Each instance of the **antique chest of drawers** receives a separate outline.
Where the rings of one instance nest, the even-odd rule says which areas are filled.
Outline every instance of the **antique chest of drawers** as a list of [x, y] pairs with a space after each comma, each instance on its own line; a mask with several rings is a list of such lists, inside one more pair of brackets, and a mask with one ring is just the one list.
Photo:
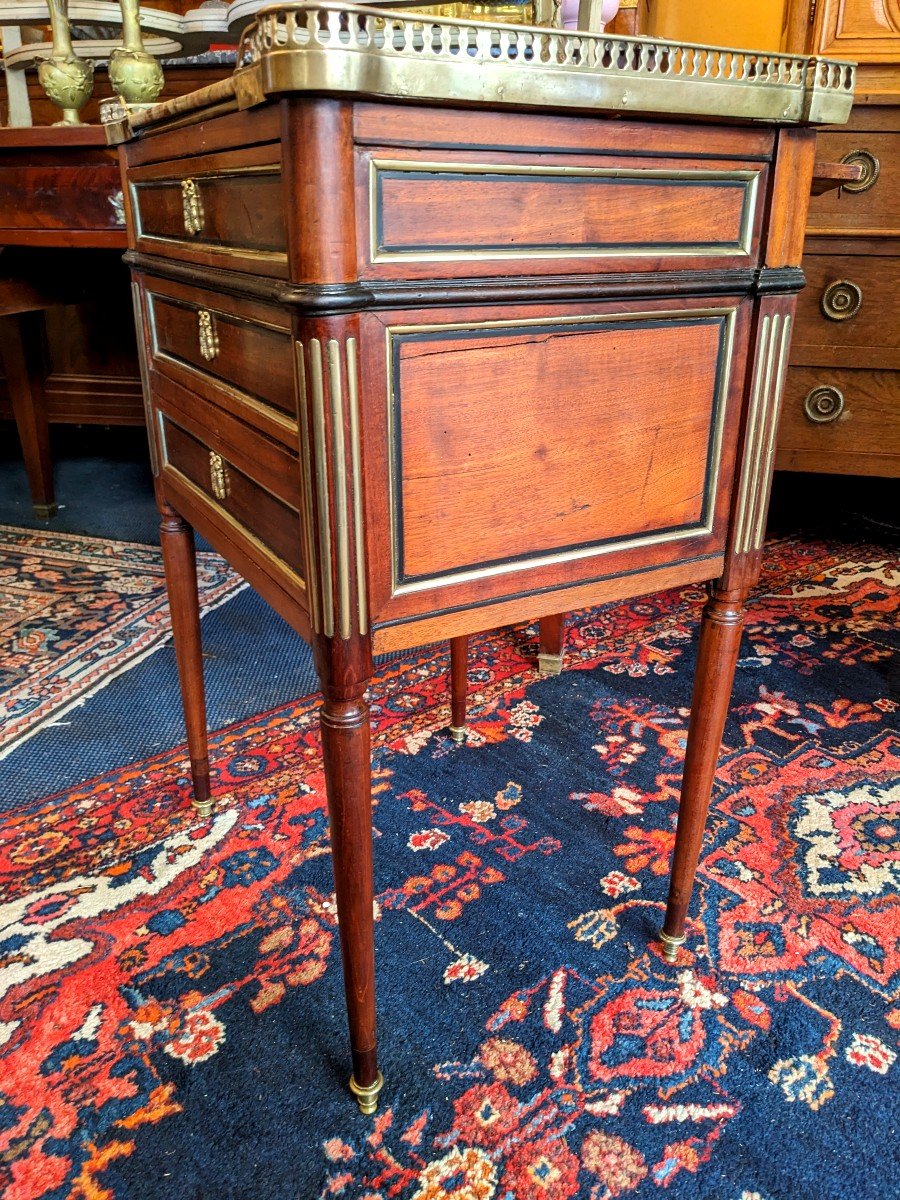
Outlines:
[[263, 11], [244, 39], [234, 80], [109, 124], [121, 142], [133, 278], [165, 558], [198, 810], [211, 810], [191, 525], [197, 527], [312, 645], [324, 697], [321, 726], [353, 1065], [352, 1087], [365, 1111], [373, 1111], [381, 1081], [376, 1064], [369, 726], [365, 696], [374, 652], [393, 650], [687, 582], [714, 581], [703, 624], [671, 887], [662, 944], [672, 962], [681, 943], [750, 586], [757, 577], [815, 151], [814, 123], [845, 119], [852, 99], [852, 66], [394, 13], [322, 1]]

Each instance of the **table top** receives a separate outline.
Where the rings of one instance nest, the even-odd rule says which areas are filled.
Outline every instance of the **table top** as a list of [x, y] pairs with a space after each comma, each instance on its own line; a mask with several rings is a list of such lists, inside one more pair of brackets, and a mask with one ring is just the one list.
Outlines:
[[119, 142], [139, 131], [179, 116], [234, 101], [242, 109], [264, 102], [268, 96], [300, 92], [463, 105], [592, 111], [605, 114], [639, 114], [781, 124], [830, 124], [846, 122], [852, 105], [856, 66], [850, 63], [786, 54], [752, 52], [659, 40], [461, 20], [408, 11], [359, 5], [326, 0], [304, 0], [263, 9], [243, 34], [234, 76], [212, 86], [141, 111], [107, 117], [110, 141]]

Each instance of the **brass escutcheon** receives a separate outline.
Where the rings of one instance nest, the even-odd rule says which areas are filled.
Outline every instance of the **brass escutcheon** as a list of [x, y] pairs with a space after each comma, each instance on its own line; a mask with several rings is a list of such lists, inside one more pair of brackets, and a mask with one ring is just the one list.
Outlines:
[[844, 411], [845, 403], [843, 393], [836, 387], [829, 385], [821, 385], [811, 390], [806, 396], [803, 406], [806, 417], [812, 422], [818, 424], [826, 424], [836, 421]]
[[863, 299], [861, 288], [850, 280], [836, 280], [827, 286], [821, 298], [821, 309], [826, 318], [835, 321], [845, 321], [854, 318], [860, 311]]
[[222, 501], [229, 497], [230, 483], [228, 474], [227, 465], [221, 456], [213, 451], [209, 451], [210, 484], [213, 494], [217, 500]]
[[199, 346], [202, 357], [207, 361], [212, 361], [218, 355], [219, 343], [217, 331], [211, 313], [202, 308], [198, 313], [198, 332]]
[[861, 179], [855, 182], [843, 184], [843, 190], [853, 193], [859, 193], [866, 192], [874, 186], [880, 174], [881, 166], [879, 159], [872, 153], [865, 149], [858, 149], [845, 156], [841, 161], [844, 164], [861, 165], [863, 169], [863, 175]]
[[187, 234], [196, 235], [202, 231], [204, 223], [204, 210], [198, 187], [195, 180], [188, 178], [181, 181], [184, 223]]

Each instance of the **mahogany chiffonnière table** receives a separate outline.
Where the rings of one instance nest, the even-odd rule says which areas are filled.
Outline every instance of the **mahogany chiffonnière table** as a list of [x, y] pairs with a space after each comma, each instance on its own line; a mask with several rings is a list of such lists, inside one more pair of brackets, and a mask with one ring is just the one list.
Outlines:
[[244, 36], [234, 77], [145, 111], [108, 113], [110, 140], [121, 142], [129, 242], [165, 560], [197, 809], [211, 808], [192, 525], [311, 643], [322, 688], [321, 728], [352, 1058], [352, 1091], [370, 1113], [382, 1083], [376, 1062], [369, 722], [365, 694], [377, 654], [670, 587], [713, 580], [704, 613], [663, 946], [674, 962], [684, 929], [739, 648], [745, 600], [758, 575], [780, 403], [815, 155], [815, 124], [847, 120], [855, 77], [851, 64], [446, 19], [319, 0], [263, 10]]

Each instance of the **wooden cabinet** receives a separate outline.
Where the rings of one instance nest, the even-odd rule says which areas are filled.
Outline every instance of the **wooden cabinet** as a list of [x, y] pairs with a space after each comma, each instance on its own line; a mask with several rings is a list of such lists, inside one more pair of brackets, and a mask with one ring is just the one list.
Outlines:
[[900, 0], [818, 0], [811, 10], [805, 3], [795, 8], [793, 28], [798, 50], [852, 57], [860, 62], [856, 104], [847, 127], [823, 131], [818, 143], [818, 157], [832, 162], [849, 161], [862, 164], [861, 182], [814, 197], [810, 205], [805, 256], [806, 291], [801, 294], [775, 465], [786, 470], [900, 476], [900, 142]]
[[[227, 87], [134, 114], [120, 132], [134, 285], [144, 364], [165, 561], [197, 810], [211, 809], [192, 524], [311, 642], [323, 694], [321, 730], [353, 1065], [351, 1087], [368, 1113], [383, 1083], [376, 1063], [369, 721], [366, 696], [374, 654], [451, 638], [456, 696], [464, 682], [465, 634], [692, 581], [712, 583], [701, 636], [662, 954], [673, 963], [680, 947], [728, 705], [748, 590], [758, 577], [780, 402], [792, 330], [816, 134], [807, 124], [847, 118], [854, 72], [846, 65], [632, 42], [527, 29], [520, 31], [309, 3], [261, 13], [247, 35], [245, 66]], [[542, 658], [559, 662], [559, 619], [542, 627]], [[244, 220], [255, 188], [257, 220]]]

